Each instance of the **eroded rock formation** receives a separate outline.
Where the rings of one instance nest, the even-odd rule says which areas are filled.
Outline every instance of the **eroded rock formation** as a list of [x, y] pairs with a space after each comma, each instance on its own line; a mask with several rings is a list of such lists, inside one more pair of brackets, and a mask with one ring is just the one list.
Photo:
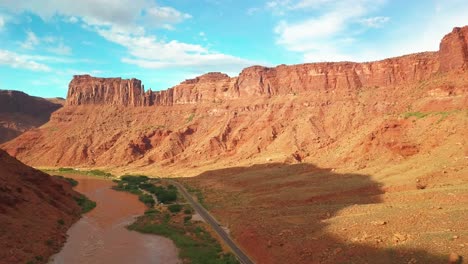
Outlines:
[[[426, 155], [431, 150], [431, 157], [437, 157], [435, 149], [440, 148], [440, 155], [444, 154], [442, 146], [463, 136], [463, 131], [455, 128], [465, 122], [463, 112], [467, 106], [466, 33], [468, 27], [456, 29], [442, 40], [440, 52], [426, 52], [366, 63], [341, 62], [337, 63], [315, 63], [289, 66], [283, 65], [272, 68], [255, 66], [244, 69], [239, 76], [233, 78], [221, 73], [209, 73], [182, 83], [164, 91], [145, 91], [138, 79], [125, 80], [118, 78], [96, 78], [89, 76], [75, 76], [71, 82], [66, 106], [52, 115], [51, 121], [41, 128], [26, 133], [17, 139], [1, 146], [12, 155], [29, 164], [46, 166], [81, 166], [135, 168], [166, 173], [188, 168], [191, 174], [208, 166], [230, 166], [234, 164], [272, 161], [287, 162], [312, 162], [321, 166], [355, 166], [361, 168], [373, 163], [384, 164]], [[447, 147], [456, 155], [457, 149]]]
[[124, 80], [120, 78], [95, 78], [88, 75], [75, 76], [71, 82], [67, 100], [67, 105], [104, 104], [130, 106], [143, 106], [185, 104], [192, 104], [202, 102], [214, 102], [231, 99], [261, 97], [303, 93], [314, 93], [333, 92], [337, 97], [341, 97], [360, 88], [380, 86], [395, 86], [429, 79], [435, 73], [467, 68], [468, 62], [468, 27], [455, 29], [444, 37], [440, 45], [440, 52], [428, 52], [387, 59], [380, 61], [364, 63], [343, 62], [337, 63], [313, 63], [287, 66], [281, 65], [273, 68], [254, 66], [244, 69], [238, 77], [231, 78], [225, 74], [219, 73], [209, 73], [196, 78], [187, 80], [176, 86], [166, 90], [153, 92], [149, 90], [145, 93], [141, 81], [136, 79]]
[[49, 121], [50, 116], [53, 112], [62, 107], [63, 103], [59, 98], [55, 98], [49, 100], [37, 97], [30, 96], [23, 92], [10, 90], [0, 90], [0, 143], [6, 142], [31, 129], [39, 126]]

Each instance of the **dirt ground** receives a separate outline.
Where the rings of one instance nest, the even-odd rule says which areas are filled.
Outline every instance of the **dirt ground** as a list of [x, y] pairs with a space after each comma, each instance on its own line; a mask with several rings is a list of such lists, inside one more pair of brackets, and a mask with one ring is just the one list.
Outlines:
[[211, 171], [192, 178], [182, 179], [185, 183], [201, 190], [205, 196], [205, 202], [212, 213], [231, 230], [231, 234], [257, 263], [448, 263], [449, 254], [454, 253], [463, 256], [468, 256], [468, 174], [466, 167], [460, 170], [434, 175], [430, 180], [422, 179], [408, 180], [407, 172], [398, 172], [398, 167], [390, 168], [386, 171], [382, 170], [374, 174], [352, 173], [319, 168], [311, 164], [266, 164], [247, 167], [237, 167]]

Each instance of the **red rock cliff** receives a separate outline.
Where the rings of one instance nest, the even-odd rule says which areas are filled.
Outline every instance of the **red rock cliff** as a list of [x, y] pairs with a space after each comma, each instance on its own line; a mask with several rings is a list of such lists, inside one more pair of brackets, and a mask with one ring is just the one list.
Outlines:
[[440, 71], [444, 72], [456, 69], [468, 69], [468, 26], [461, 28], [457, 27], [453, 29], [453, 31], [445, 36], [441, 41], [439, 53], [441, 65], [440, 66]]
[[191, 104], [203, 102], [214, 102], [238, 98], [259, 97], [268, 97], [280, 95], [303, 93], [330, 93], [334, 96], [341, 97], [361, 88], [381, 86], [394, 86], [417, 81], [426, 80], [438, 72], [445, 72], [456, 69], [466, 69], [468, 62], [468, 26], [461, 28], [456, 28], [442, 39], [439, 52], [428, 52], [408, 55], [374, 62], [360, 63], [347, 62], [331, 63], [313, 63], [288, 66], [282, 65], [272, 68], [257, 66], [250, 67], [243, 70], [238, 77], [231, 78], [225, 74], [219, 73], [209, 73], [193, 79], [187, 80], [176, 86], [163, 91], [154, 92], [150, 90], [145, 93], [140, 81], [135, 79], [125, 80], [118, 78], [94, 78], [88, 75], [82, 76], [75, 76], [70, 85], [67, 101], [68, 105], [99, 104], [105, 104], [131, 106], [141, 106], [187, 104]]
[[145, 97], [144, 90], [140, 80], [134, 79], [127, 80], [119, 78], [96, 78], [89, 75], [75, 75], [69, 85], [69, 89], [67, 97], [67, 105], [105, 104], [113, 105], [134, 106], [143, 106]]

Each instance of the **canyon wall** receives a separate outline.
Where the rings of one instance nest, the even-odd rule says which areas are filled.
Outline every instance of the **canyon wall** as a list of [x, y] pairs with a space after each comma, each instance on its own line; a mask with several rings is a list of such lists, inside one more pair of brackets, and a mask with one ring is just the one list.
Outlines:
[[134, 79], [126, 80], [119, 78], [95, 78], [88, 75], [79, 75], [74, 77], [70, 84], [67, 100], [67, 105], [105, 104], [109, 105], [140, 106], [191, 104], [202, 102], [214, 102], [242, 98], [249, 98], [253, 96], [266, 97], [291, 94], [332, 92], [337, 97], [345, 96], [350, 92], [361, 88], [381, 86], [395, 86], [425, 80], [437, 73], [466, 68], [468, 64], [468, 27], [456, 28], [445, 36], [441, 42], [439, 52], [428, 52], [409, 55], [373, 62], [361, 63], [346, 62], [332, 63], [313, 63], [287, 66], [283, 65], [271, 68], [259, 66], [254, 66], [244, 69], [238, 77], [231, 78], [225, 74], [219, 73], [209, 73], [196, 78], [187, 80], [176, 86], [163, 91], [150, 91], [145, 92], [140, 80]]
[[66, 106], [55, 112], [48, 123], [0, 146], [11, 155], [30, 165], [60, 167], [76, 166], [132, 169], [176, 174], [185, 169], [184, 175], [202, 171], [212, 166], [228, 166], [268, 162], [311, 162], [320, 166], [370, 166], [371, 161], [379, 165], [419, 156], [435, 158], [438, 152], [440, 160], [447, 156], [446, 148], [458, 155], [458, 145], [464, 131], [456, 128], [467, 122], [464, 113], [468, 100], [468, 72], [466, 68], [466, 32], [468, 27], [456, 29], [445, 37], [441, 44], [441, 51], [414, 54], [374, 62], [360, 63], [345, 62], [333, 63], [316, 63], [288, 66], [282, 65], [272, 68], [255, 66], [244, 69], [239, 76], [233, 78], [221, 73], [209, 73], [190, 80], [164, 91], [145, 91], [140, 81], [135, 79], [127, 80], [119, 78], [95, 78], [88, 75], [74, 77], [70, 84]]

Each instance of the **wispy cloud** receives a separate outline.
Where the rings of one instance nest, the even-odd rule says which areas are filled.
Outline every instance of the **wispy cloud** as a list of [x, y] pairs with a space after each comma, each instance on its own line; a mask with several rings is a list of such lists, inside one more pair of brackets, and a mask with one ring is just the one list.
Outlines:
[[[270, 4], [270, 8], [279, 5], [285, 5], [286, 9], [293, 11], [300, 8], [302, 13], [307, 8], [313, 10], [322, 9], [319, 15], [313, 14], [300, 21], [290, 22], [286, 19], [281, 20], [273, 31], [278, 35], [277, 44], [284, 46], [287, 50], [304, 53], [304, 60], [309, 61], [342, 60], [352, 60], [354, 57], [343, 52], [343, 47], [350, 45], [354, 36], [358, 31], [350, 26], [361, 23], [364, 17], [384, 3], [383, 1], [372, 1], [366, 0], [350, 1], [318, 0], [298, 1], [299, 2], [287, 1], [278, 3], [278, 1]], [[374, 25], [378, 22], [374, 20]]]
[[233, 56], [212, 51], [200, 45], [185, 43], [174, 40], [170, 41], [159, 40], [154, 36], [150, 36], [143, 34], [134, 34], [124, 31], [120, 31], [113, 29], [97, 29], [97, 32], [107, 40], [123, 46], [129, 50], [129, 56], [122, 58], [122, 62], [136, 65], [143, 68], [150, 68], [154, 69], [182, 67], [196, 68], [203, 71], [215, 68], [219, 70], [230, 71], [240, 71], [242, 68], [253, 64], [253, 62]]
[[[58, 16], [64, 17], [69, 23], [80, 23], [84, 28], [94, 31], [108, 41], [121, 45], [128, 50], [128, 54], [120, 59], [123, 63], [136, 65], [143, 68], [169, 68], [180, 67], [195, 68], [199, 71], [204, 70], [231, 70], [239, 71], [244, 67], [254, 63], [244, 59], [214, 51], [200, 45], [183, 42], [176, 40], [167, 40], [150, 33], [151, 29], [160, 28], [171, 30], [178, 24], [192, 18], [190, 14], [180, 11], [168, 6], [161, 6], [152, 1], [142, 0], [125, 0], [119, 1], [97, 0], [84, 0], [80, 2], [69, 0], [58, 1], [54, 0], [44, 0], [39, 3], [25, 0], [7, 0], [8, 4], [6, 8], [22, 11], [29, 11], [37, 14], [45, 20]], [[57, 47], [47, 49], [59, 54], [69, 54], [70, 50], [60, 42]], [[203, 40], [206, 36], [199, 35]]]
[[31, 50], [36, 48], [40, 43], [40, 41], [39, 39], [34, 32], [30, 31], [27, 31], [26, 35], [26, 39], [21, 45], [22, 48]]
[[44, 71], [46, 72], [51, 70], [51, 68], [45, 64], [40, 63], [32, 59], [31, 58], [30, 56], [26, 55], [20, 54], [6, 50], [0, 50], [0, 65], [6, 65], [10, 67], [17, 68], [26, 69], [34, 71]]
[[360, 20], [360, 23], [368, 27], [375, 28], [379, 28], [381, 27], [388, 22], [389, 22], [390, 18], [388, 17], [381, 16], [378, 16], [374, 17], [364, 18]]
[[0, 31], [4, 28], [5, 24], [5, 19], [0, 13]]

